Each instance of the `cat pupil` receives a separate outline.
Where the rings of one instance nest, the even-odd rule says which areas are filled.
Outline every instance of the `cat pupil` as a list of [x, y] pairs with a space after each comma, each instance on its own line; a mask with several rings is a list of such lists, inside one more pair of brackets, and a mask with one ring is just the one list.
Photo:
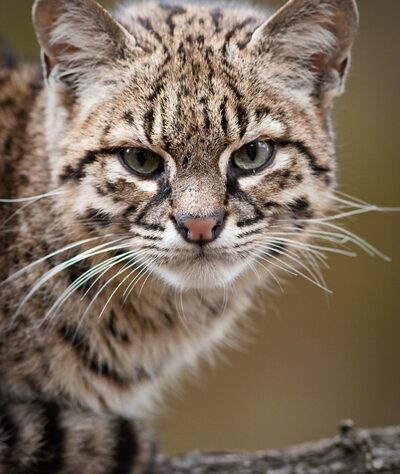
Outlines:
[[147, 151], [143, 149], [141, 149], [137, 151], [137, 159], [141, 167], [144, 167], [146, 163], [147, 159]]
[[257, 148], [255, 143], [254, 142], [247, 145], [247, 154], [250, 160], [253, 162], [256, 160], [257, 156]]

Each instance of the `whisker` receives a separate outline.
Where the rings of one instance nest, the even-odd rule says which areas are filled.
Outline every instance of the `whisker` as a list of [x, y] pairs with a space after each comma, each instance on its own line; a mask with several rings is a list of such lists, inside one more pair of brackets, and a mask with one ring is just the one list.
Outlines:
[[81, 261], [91, 257], [99, 255], [99, 254], [121, 249], [126, 248], [126, 244], [125, 246], [113, 246], [114, 242], [115, 243], [121, 240], [120, 239], [109, 243], [102, 244], [91, 249], [83, 252], [62, 263], [57, 265], [48, 271], [40, 277], [20, 303], [17, 309], [15, 316], [19, 315], [22, 308], [41, 287], [48, 281], [56, 275], [62, 271]]
[[[138, 271], [139, 268], [145, 264], [147, 262], [143, 262], [142, 264], [136, 267], [125, 277], [123, 279], [116, 287], [112, 292], [111, 294], [104, 305], [98, 317], [98, 319], [100, 319], [104, 313], [108, 305], [114, 296], [115, 294], [119, 289], [131, 275]], [[122, 274], [122, 269], [118, 274], [108, 280], [107, 283], [102, 286], [99, 291], [96, 295], [93, 301], [95, 301], [105, 287], [108, 286], [111, 281], [120, 274]], [[134, 260], [133, 263], [129, 266], [123, 270], [123, 271], [127, 271], [128, 270], [134, 266]], [[90, 305], [89, 305], [84, 314], [85, 315], [88, 311], [90, 309]]]
[[[6, 283], [14, 280], [29, 270], [38, 265], [60, 254], [77, 247], [82, 246], [93, 241], [103, 239], [109, 236], [114, 237], [116, 236], [113, 234], [109, 234], [109, 235], [83, 239], [73, 243], [67, 245], [58, 250], [54, 251], [47, 255], [38, 259], [19, 270], [14, 273], [9, 277], [5, 280], [0, 283], [0, 288]], [[117, 242], [117, 240], [112, 242]]]
[[154, 263], [158, 260], [158, 257], [155, 257], [151, 260], [145, 261], [142, 265], [143, 267], [138, 274], [130, 283], [126, 289], [124, 293], [124, 297], [123, 304], [125, 304], [131, 293], [146, 271], [149, 271], [149, 275], [150, 273], [150, 265]]
[[[279, 246], [275, 246], [272, 242], [272, 245], [269, 241], [267, 244], [267, 249], [272, 248], [275, 252], [288, 258], [293, 261], [307, 272], [309, 273], [310, 277], [310, 281], [311, 281], [319, 286], [323, 289], [329, 291], [324, 282], [320, 280], [317, 274], [308, 267], [299, 259], [297, 255], [293, 256], [293, 252], [287, 250], [287, 249], [283, 251]], [[297, 271], [301, 276], [306, 277], [306, 275], [299, 271], [297, 268], [291, 267]], [[273, 258], [277, 258], [271, 255], [269, 255]], [[281, 263], [286, 263], [285, 261]]]
[[372, 245], [364, 239], [358, 236], [352, 232], [346, 229], [342, 228], [337, 225], [333, 224], [329, 222], [320, 222], [320, 225], [326, 226], [340, 232], [342, 232], [348, 236], [350, 241], [351, 241], [357, 245], [367, 253], [371, 256], [378, 256], [384, 260], [390, 262], [391, 259], [385, 255]]
[[[134, 250], [132, 251], [126, 252], [122, 255], [115, 256], [105, 260], [106, 261], [101, 262], [90, 269], [86, 271], [71, 284], [64, 291], [47, 313], [49, 317], [52, 313], [55, 314], [65, 301], [76, 291], [97, 274], [100, 274], [85, 292], [81, 298], [81, 302], [84, 299], [93, 287], [99, 280], [103, 276], [116, 265], [128, 259], [132, 259], [138, 252]], [[129, 262], [117, 273], [117, 276], [124, 271]]]
[[[284, 291], [282, 286], [281, 283], [277, 277], [272, 271], [272, 270], [265, 266], [262, 262], [258, 261], [256, 262], [273, 278], [273, 279], [277, 284], [282, 294], [284, 294]], [[249, 252], [250, 255], [252, 255], [258, 260], [259, 254], [255, 251]], [[249, 266], [253, 270], [251, 271], [255, 271], [254, 265]]]
[[[280, 268], [284, 271], [295, 276], [301, 276], [307, 280], [328, 293], [332, 293], [332, 291], [324, 286], [320, 283], [297, 269], [288, 263], [278, 259], [278, 258], [265, 251], [263, 254], [264, 255], [263, 259], [269, 263]], [[281, 262], [280, 263], [285, 266], [283, 267], [270, 260], [270, 259]]]
[[66, 192], [65, 191], [57, 189], [46, 193], [27, 197], [17, 198], [2, 198], [0, 199], [0, 203], [6, 203], [4, 204], [11, 203], [9, 204], [16, 203], [22, 203], [31, 201], [35, 201], [35, 202], [44, 198], [63, 194]]

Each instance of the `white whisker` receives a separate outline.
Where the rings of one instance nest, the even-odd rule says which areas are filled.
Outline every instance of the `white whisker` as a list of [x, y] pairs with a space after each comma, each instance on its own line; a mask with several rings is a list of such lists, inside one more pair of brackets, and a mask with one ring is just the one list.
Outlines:
[[39, 195], [29, 196], [30, 197], [14, 198], [2, 198], [0, 199], [0, 203], [6, 203], [4, 204], [11, 203], [22, 203], [32, 201], [36, 202], [37, 201], [47, 197], [50, 197], [63, 194], [65, 193], [65, 191], [59, 190], [55, 190], [50, 192]]

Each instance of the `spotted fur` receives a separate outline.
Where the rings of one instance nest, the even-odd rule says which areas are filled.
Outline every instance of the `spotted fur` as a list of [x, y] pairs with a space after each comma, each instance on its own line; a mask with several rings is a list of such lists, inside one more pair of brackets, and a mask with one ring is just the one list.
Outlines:
[[[93, 0], [36, 0], [33, 19], [42, 50], [42, 68], [0, 60], [0, 171], [2, 238], [0, 303], [0, 473], [150, 473], [155, 446], [140, 418], [146, 415], [162, 389], [187, 366], [192, 368], [200, 357], [210, 357], [213, 349], [239, 332], [245, 313], [256, 297], [259, 286], [271, 283], [270, 273], [286, 266], [297, 247], [308, 240], [314, 221], [329, 210], [335, 182], [335, 150], [330, 118], [333, 98], [341, 92], [357, 24], [357, 11], [353, 0], [291, 0], [275, 14], [254, 7], [217, 3], [136, 3], [119, 8], [113, 17]], [[238, 174], [232, 166], [232, 154], [246, 143], [261, 139], [273, 141], [277, 152], [271, 165], [256, 173]], [[218, 238], [203, 246], [184, 241], [176, 226], [176, 216], [207, 217], [216, 213], [227, 216]], [[117, 155], [125, 147], [148, 148], [162, 157], [166, 171], [153, 180], [137, 176], [124, 167]], [[294, 230], [293, 244], [282, 241], [267, 245], [269, 237], [288, 227]]]

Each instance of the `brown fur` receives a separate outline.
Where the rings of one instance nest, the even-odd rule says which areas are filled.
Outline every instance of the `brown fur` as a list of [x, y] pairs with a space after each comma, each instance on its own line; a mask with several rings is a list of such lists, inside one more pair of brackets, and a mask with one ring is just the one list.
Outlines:
[[[296, 243], [309, 240], [304, 230], [329, 209], [335, 181], [334, 147], [330, 121], [332, 98], [340, 92], [344, 71], [342, 64], [349, 52], [356, 25], [355, 4], [350, 0], [293, 0], [268, 23], [269, 13], [247, 7], [227, 8], [215, 5], [146, 3], [125, 8], [116, 14], [117, 22], [92, 0], [39, 0], [34, 9], [35, 24], [44, 52], [44, 80], [38, 68], [26, 65], [0, 68], [0, 147], [1, 197], [17, 199], [56, 191], [54, 195], [20, 203], [3, 203], [0, 208], [2, 227], [0, 335], [0, 392], [6, 403], [0, 408], [0, 472], [143, 472], [151, 462], [153, 445], [142, 424], [124, 420], [144, 415], [161, 387], [175, 378], [183, 366], [193, 366], [200, 357], [209, 357], [213, 348], [234, 335], [260, 284], [267, 282], [276, 262], [290, 262], [290, 245], [272, 246], [266, 258], [261, 245], [270, 234], [290, 225], [297, 232]], [[182, 241], [173, 224], [177, 214], [205, 217], [219, 211], [227, 216], [221, 237], [202, 247]], [[239, 178], [231, 167], [230, 155], [246, 143], [259, 139], [275, 141], [277, 149], [274, 164], [257, 174]], [[117, 157], [121, 147], [147, 147], [164, 158], [166, 172], [156, 180], [142, 179], [124, 169]], [[341, 22], [332, 45], [323, 35], [303, 45], [302, 52], [314, 48], [316, 56], [296, 62], [284, 42], [296, 37], [298, 24], [309, 33], [316, 24], [330, 31], [329, 17]], [[100, 271], [82, 285], [62, 304], [56, 307], [59, 297], [84, 274], [111, 257], [114, 265], [99, 280]], [[36, 287], [41, 277], [72, 257], [87, 251], [87, 257], [67, 266]], [[91, 255], [91, 248], [108, 243], [107, 252]], [[263, 276], [262, 283], [253, 278], [254, 265]], [[122, 252], [137, 251], [135, 264]], [[58, 252], [61, 248], [82, 241], [80, 245]], [[128, 299], [123, 293], [132, 281]], [[136, 450], [123, 443], [138, 445]]]

